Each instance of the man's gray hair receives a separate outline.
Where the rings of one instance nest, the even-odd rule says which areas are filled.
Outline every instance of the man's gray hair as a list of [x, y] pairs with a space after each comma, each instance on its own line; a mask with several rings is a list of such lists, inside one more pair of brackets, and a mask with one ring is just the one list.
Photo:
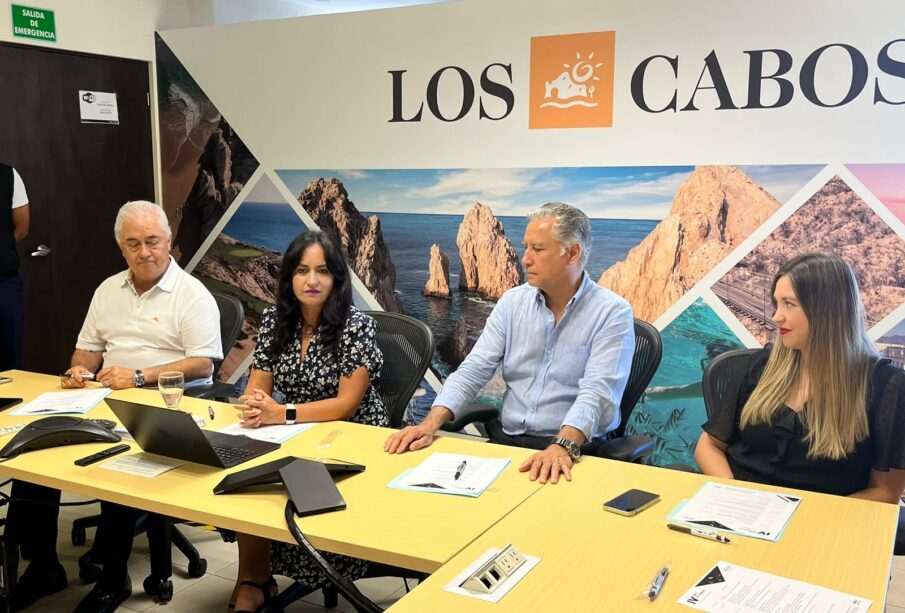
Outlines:
[[543, 205], [529, 212], [528, 217], [532, 220], [548, 217], [554, 218], [553, 233], [554, 239], [562, 245], [564, 249], [576, 243], [581, 247], [580, 265], [583, 270], [586, 266], [591, 252], [591, 245], [592, 241], [590, 223], [588, 216], [580, 210], [568, 204], [556, 202], [551, 202]]
[[128, 221], [143, 215], [150, 215], [156, 217], [160, 224], [164, 229], [166, 238], [170, 239], [172, 234], [169, 222], [163, 208], [152, 202], [146, 201], [130, 201], [123, 205], [118, 211], [114, 226], [114, 231], [115, 239], [119, 245], [122, 241], [122, 227]]

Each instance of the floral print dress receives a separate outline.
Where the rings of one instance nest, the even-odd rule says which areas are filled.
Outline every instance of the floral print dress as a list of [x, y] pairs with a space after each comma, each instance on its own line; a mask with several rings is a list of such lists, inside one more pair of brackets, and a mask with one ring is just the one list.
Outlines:
[[[303, 361], [301, 357], [301, 328], [289, 345], [281, 354], [274, 356], [272, 349], [275, 339], [276, 311], [274, 306], [263, 312], [253, 363], [254, 369], [272, 373], [274, 389], [280, 390], [288, 403], [300, 404], [337, 397], [340, 377], [347, 377], [360, 367], [366, 368], [372, 382], [378, 375], [384, 359], [376, 343], [376, 322], [352, 306], [340, 340], [338, 360], [324, 350], [320, 333], [316, 333], [310, 342]], [[317, 564], [310, 559], [299, 546], [280, 542], [273, 542], [271, 560], [273, 573], [290, 577], [314, 590], [322, 587], [327, 581], [326, 576]], [[378, 426], [389, 426], [389, 420], [384, 404], [373, 385], [369, 385], [358, 410], [348, 421]], [[367, 561], [337, 554], [323, 553], [324, 557], [343, 575], [353, 581], [361, 577], [367, 568]]]

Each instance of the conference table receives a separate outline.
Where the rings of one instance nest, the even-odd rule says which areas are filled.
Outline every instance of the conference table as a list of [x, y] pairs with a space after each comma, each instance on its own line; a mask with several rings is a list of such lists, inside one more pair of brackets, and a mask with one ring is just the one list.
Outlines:
[[[778, 542], [735, 536], [728, 545], [666, 529], [666, 518], [681, 500], [690, 498], [707, 480], [733, 482], [677, 471], [586, 457], [573, 469], [573, 482], [544, 487], [465, 548], [456, 557], [390, 608], [393, 613], [417, 612], [562, 611], [692, 611], [676, 601], [720, 560], [873, 600], [871, 611], [884, 611], [898, 511], [894, 505], [801, 491], [802, 501]], [[511, 543], [522, 555], [539, 557], [541, 561], [496, 604], [446, 592], [442, 588], [490, 548], [500, 549]], [[633, 487], [660, 494], [662, 500], [632, 518], [602, 510], [602, 503]], [[667, 562], [671, 571], [656, 601], [637, 597], [646, 591], [656, 571]], [[745, 484], [760, 489], [788, 492], [797, 490]]]
[[[399, 455], [385, 454], [382, 445], [393, 430], [345, 422], [321, 423], [285, 442], [280, 449], [227, 470], [188, 462], [153, 479], [104, 469], [105, 461], [80, 468], [72, 463], [77, 459], [109, 447], [112, 443], [88, 443], [27, 452], [0, 464], [0, 477], [18, 479], [218, 527], [287, 542], [295, 542], [285, 523], [284, 512], [287, 496], [280, 485], [248, 492], [214, 495], [211, 490], [225, 475], [286, 456], [313, 458], [323, 455], [367, 466], [365, 472], [339, 479], [337, 486], [348, 505], [345, 510], [297, 519], [297, 524], [316, 548], [429, 573], [435, 570], [542, 487], [518, 472], [518, 466], [532, 451], [449, 437], [438, 438], [429, 450]], [[512, 463], [479, 499], [392, 489], [386, 485], [404, 471], [417, 465], [433, 452], [512, 458]], [[0, 386], [0, 397], [22, 397], [26, 402], [46, 391], [61, 391], [60, 378], [21, 371], [8, 371], [1, 374], [12, 377], [12, 383]], [[220, 429], [237, 421], [237, 410], [228, 404], [184, 397], [178, 408], [206, 419], [208, 429]], [[166, 406], [156, 389], [115, 390], [109, 397], [162, 407]], [[82, 417], [116, 420], [111, 410], [102, 402]], [[13, 416], [10, 409], [0, 414], [0, 426], [32, 421], [37, 417]], [[329, 448], [322, 455], [317, 445], [338, 430]], [[0, 436], [0, 448], [14, 435]], [[209, 405], [216, 412], [213, 422], [209, 419]], [[141, 452], [135, 442], [128, 454]]]
[[[219, 527], [294, 543], [284, 521], [286, 494], [279, 485], [249, 492], [215, 496], [211, 490], [225, 475], [284, 456], [319, 457], [325, 439], [334, 438], [324, 455], [366, 465], [367, 471], [339, 480], [338, 487], [349, 506], [342, 511], [297, 519], [300, 528], [317, 548], [430, 573], [434, 573], [392, 607], [393, 612], [420, 611], [594, 611], [690, 610], [675, 601], [719, 560], [818, 585], [873, 600], [872, 611], [883, 611], [898, 513], [896, 506], [800, 491], [803, 500], [778, 543], [736, 536], [728, 546], [666, 529], [666, 517], [682, 499], [688, 499], [711, 477], [595, 458], [584, 458], [573, 468], [573, 481], [543, 487], [517, 471], [520, 463], [533, 451], [449, 437], [438, 438], [428, 450], [397, 455], [383, 453], [383, 442], [392, 430], [344, 422], [321, 423], [285, 442], [281, 449], [226, 471], [189, 462], [152, 479], [104, 469], [104, 461], [87, 467], [74, 467], [74, 460], [108, 447], [111, 443], [89, 443], [28, 452], [0, 464], [0, 477], [11, 477]], [[511, 459], [512, 463], [482, 496], [473, 498], [390, 489], [387, 484], [404, 471], [419, 464], [434, 451]], [[443, 591], [443, 586], [490, 548], [501, 548], [510, 543], [523, 553], [541, 560], [497, 605]], [[14, 382], [0, 387], [0, 395], [32, 399], [42, 392], [60, 390], [59, 378], [20, 371], [6, 371]], [[659, 502], [633, 518], [605, 512], [601, 503], [632, 487], [660, 494]], [[206, 428], [220, 429], [236, 421], [236, 410], [231, 405], [184, 397], [179, 408], [207, 419]], [[657, 601], [636, 598], [646, 589], [655, 571], [668, 561], [671, 572]], [[110, 397], [163, 407], [163, 401], [155, 389], [114, 391]], [[103, 401], [83, 417], [116, 419]], [[12, 416], [8, 410], [0, 414], [0, 426], [27, 422], [37, 418]], [[13, 436], [0, 436], [0, 447]], [[215, 410], [215, 420], [209, 418], [208, 406]], [[767, 486], [747, 484], [752, 487], [781, 491]], [[128, 454], [141, 451], [135, 442]]]

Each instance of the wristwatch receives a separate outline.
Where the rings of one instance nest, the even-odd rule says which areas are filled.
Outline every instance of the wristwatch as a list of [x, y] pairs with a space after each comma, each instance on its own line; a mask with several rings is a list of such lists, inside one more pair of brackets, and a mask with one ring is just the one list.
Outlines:
[[145, 377], [141, 370], [135, 370], [133, 378], [133, 383], [136, 388], [140, 388], [144, 387], [145, 383]]
[[286, 407], [286, 424], [289, 425], [295, 424], [297, 416], [297, 410], [295, 405], [287, 402]]
[[562, 437], [557, 437], [553, 439], [552, 444], [558, 445], [564, 448], [568, 453], [571, 459], [575, 461], [581, 456], [581, 450], [579, 445], [570, 439]]

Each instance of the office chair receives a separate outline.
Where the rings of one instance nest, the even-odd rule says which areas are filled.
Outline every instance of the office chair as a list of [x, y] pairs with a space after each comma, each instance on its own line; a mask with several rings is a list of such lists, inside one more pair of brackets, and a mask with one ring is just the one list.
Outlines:
[[365, 313], [376, 320], [377, 326], [376, 342], [384, 357], [384, 363], [379, 377], [374, 384], [387, 409], [391, 427], [398, 428], [402, 426], [406, 408], [413, 395], [418, 388], [431, 361], [433, 353], [433, 336], [429, 327], [419, 320], [405, 315], [382, 311], [369, 311]]
[[[239, 337], [244, 319], [244, 309], [241, 301], [233, 296], [217, 292], [211, 292], [217, 304], [220, 314], [220, 327], [223, 358], [224, 359]], [[226, 401], [234, 393], [232, 384], [218, 382], [217, 379], [223, 360], [214, 360], [213, 383], [189, 388], [183, 393], [187, 396], [211, 400]]]
[[[376, 342], [384, 357], [384, 362], [379, 375], [374, 384], [387, 409], [391, 427], [398, 428], [402, 426], [406, 408], [414, 393], [418, 388], [431, 361], [434, 347], [433, 335], [429, 327], [417, 319], [401, 314], [382, 311], [369, 311], [365, 313], [376, 320], [377, 325]], [[427, 574], [385, 564], [371, 562], [363, 578], [384, 577], [384, 576], [423, 580]], [[284, 607], [313, 591], [306, 586], [296, 582], [281, 593], [279, 598]], [[339, 591], [332, 582], [323, 588], [325, 608], [337, 607]]]
[[708, 364], [703, 373], [702, 390], [706, 412], [708, 419], [716, 412], [726, 410], [734, 410], [738, 397], [739, 387], [749, 369], [751, 357], [762, 350], [756, 347], [755, 349], [741, 349], [728, 351], [717, 356]]
[[[610, 438], [603, 441], [591, 441], [582, 446], [582, 454], [623, 461], [636, 462], [641, 460], [653, 451], [654, 442], [651, 437], [640, 435], [625, 435], [625, 427], [634, 408], [656, 372], [662, 357], [662, 340], [656, 328], [648, 323], [636, 318], [634, 322], [635, 345], [630, 374], [620, 404], [621, 419], [619, 426], [610, 433]], [[499, 410], [482, 404], [474, 404], [469, 406], [465, 413], [457, 419], [442, 426], [445, 431], [459, 431], [469, 423], [484, 422], [488, 431], [502, 431], [498, 421]], [[540, 449], [546, 448], [550, 443], [549, 437], [536, 437], [523, 440], [529, 447]]]
[[[190, 541], [173, 525], [179, 521], [165, 516], [149, 513], [142, 515], [136, 526], [135, 535], [147, 532], [151, 565], [151, 574], [145, 578], [143, 586], [145, 592], [163, 602], [171, 600], [173, 592], [171, 577], [172, 573], [172, 544], [188, 559], [188, 575], [193, 578], [199, 578], [206, 573], [207, 563]], [[235, 297], [217, 292], [212, 292], [219, 310], [222, 351], [224, 358], [237, 340], [243, 323], [244, 309], [241, 302]], [[226, 401], [234, 393], [232, 384], [216, 382], [222, 360], [214, 360], [213, 383], [185, 389], [185, 396]], [[86, 543], [86, 528], [98, 526], [100, 515], [75, 519], [72, 526], [71, 541], [75, 547]], [[100, 575], [100, 569], [94, 562], [91, 550], [79, 558], [79, 576], [86, 582], [95, 582]]]

